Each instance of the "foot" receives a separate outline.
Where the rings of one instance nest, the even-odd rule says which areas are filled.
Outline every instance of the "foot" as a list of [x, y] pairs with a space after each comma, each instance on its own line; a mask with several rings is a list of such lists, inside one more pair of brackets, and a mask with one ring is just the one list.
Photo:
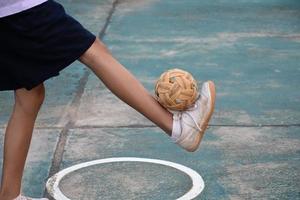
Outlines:
[[18, 196], [14, 199], [12, 200], [50, 200], [47, 198], [36, 198], [26, 197], [20, 194], [19, 196]]
[[179, 137], [175, 139], [175, 143], [176, 143], [183, 148], [188, 151], [193, 152], [197, 150], [206, 129], [208, 125], [210, 119], [213, 113], [215, 101], [215, 86], [212, 81], [208, 81], [203, 83], [199, 98], [195, 102], [193, 107], [181, 112], [175, 113], [174, 112], [173, 119], [178, 121], [181, 125], [181, 133]]

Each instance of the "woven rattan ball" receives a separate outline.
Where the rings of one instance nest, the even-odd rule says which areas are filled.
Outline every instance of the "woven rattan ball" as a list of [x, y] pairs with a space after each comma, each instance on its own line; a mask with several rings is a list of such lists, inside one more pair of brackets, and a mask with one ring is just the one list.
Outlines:
[[155, 95], [156, 99], [161, 105], [170, 110], [178, 111], [182, 111], [188, 109], [196, 100], [199, 94], [198, 89], [197, 82], [190, 73], [181, 69], [175, 68], [167, 71], [161, 74], [155, 85]]

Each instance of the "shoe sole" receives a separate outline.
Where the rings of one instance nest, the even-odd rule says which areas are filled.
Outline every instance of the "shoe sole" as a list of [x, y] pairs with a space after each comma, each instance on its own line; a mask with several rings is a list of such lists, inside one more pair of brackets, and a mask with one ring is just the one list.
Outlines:
[[187, 149], [188, 151], [193, 152], [198, 149], [200, 143], [205, 131], [206, 131], [208, 124], [214, 111], [215, 101], [216, 92], [215, 91], [215, 85], [213, 81], [207, 81], [209, 86], [210, 95], [211, 107], [209, 113], [205, 119], [204, 122], [201, 127], [200, 127], [202, 131], [200, 131], [197, 135], [195, 142], [192, 146], [191, 148]]

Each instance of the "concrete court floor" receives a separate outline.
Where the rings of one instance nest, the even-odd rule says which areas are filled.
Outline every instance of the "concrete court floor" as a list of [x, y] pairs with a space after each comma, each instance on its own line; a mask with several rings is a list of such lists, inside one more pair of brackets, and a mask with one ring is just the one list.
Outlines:
[[[47, 196], [45, 185], [47, 178], [60, 170], [72, 165], [96, 159], [127, 156], [163, 159], [188, 166], [201, 174], [205, 182], [205, 189], [197, 199], [300, 199], [300, 46], [300, 1], [296, 0], [216, 0], [212, 1], [196, 0], [85, 0], [59, 0], [68, 12], [95, 34], [100, 36], [114, 54], [142, 83], [147, 89], [153, 93], [154, 84], [158, 76], [167, 69], [177, 67], [190, 71], [196, 79], [202, 81], [209, 79], [216, 81], [217, 97], [215, 114], [199, 151], [192, 153], [187, 153], [171, 143], [168, 137], [152, 123], [116, 97], [86, 68], [77, 61], [61, 72], [60, 76], [45, 81], [47, 98], [39, 114], [26, 166], [23, 183], [23, 193], [33, 196]], [[175, 199], [187, 191], [191, 186], [191, 182], [183, 173], [167, 168], [149, 164], [139, 164], [119, 163], [93, 167], [75, 173], [63, 180], [60, 187], [66, 195], [72, 199]], [[13, 106], [13, 92], [0, 92], [0, 139], [2, 144], [6, 124]], [[3, 145], [0, 145], [0, 152], [2, 157]]]

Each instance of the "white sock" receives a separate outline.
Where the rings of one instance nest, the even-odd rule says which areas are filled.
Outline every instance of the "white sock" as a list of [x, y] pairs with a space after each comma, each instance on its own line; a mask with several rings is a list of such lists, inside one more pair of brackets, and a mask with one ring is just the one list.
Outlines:
[[180, 120], [178, 116], [179, 115], [174, 114], [173, 116], [173, 120], [172, 133], [171, 138], [174, 142], [177, 141], [178, 138], [180, 137], [182, 129], [181, 131], [181, 125]]
[[21, 198], [21, 192], [18, 196], [13, 199], [14, 200]]

